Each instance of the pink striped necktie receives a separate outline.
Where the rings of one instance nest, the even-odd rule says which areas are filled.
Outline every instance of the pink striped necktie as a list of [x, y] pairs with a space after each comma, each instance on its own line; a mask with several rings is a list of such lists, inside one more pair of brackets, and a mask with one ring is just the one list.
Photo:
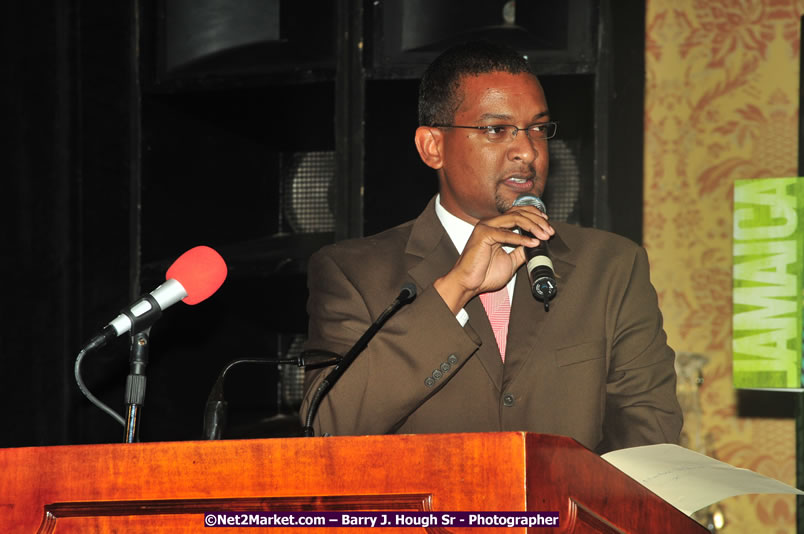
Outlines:
[[504, 363], [510, 311], [510, 304], [507, 287], [494, 292], [480, 294], [480, 298], [486, 311], [488, 317], [500, 352], [501, 357]]

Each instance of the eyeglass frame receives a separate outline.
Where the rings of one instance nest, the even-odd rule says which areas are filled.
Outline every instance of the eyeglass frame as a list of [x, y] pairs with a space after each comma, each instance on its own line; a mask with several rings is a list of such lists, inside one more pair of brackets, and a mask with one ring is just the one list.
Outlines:
[[[507, 142], [510, 142], [515, 139], [519, 131], [525, 131], [528, 139], [532, 141], [539, 140], [546, 140], [554, 138], [557, 132], [558, 121], [548, 121], [540, 123], [534, 123], [524, 128], [519, 128], [515, 125], [509, 124], [497, 124], [481, 126], [447, 125], [449, 124], [435, 124], [431, 127], [442, 128], [452, 128], [473, 129], [483, 131], [486, 135], [487, 140], [492, 143], [503, 142], [507, 138], [502, 138], [498, 141], [494, 141], [488, 137], [490, 128], [513, 128], [511, 135]], [[543, 137], [531, 138], [530, 133], [533, 128], [546, 126], [551, 124], [553, 128], [552, 135]]]

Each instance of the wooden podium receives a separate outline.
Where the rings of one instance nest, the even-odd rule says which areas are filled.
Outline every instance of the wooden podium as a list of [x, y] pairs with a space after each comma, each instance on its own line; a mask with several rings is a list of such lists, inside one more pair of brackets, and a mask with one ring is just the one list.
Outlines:
[[[594, 533], [707, 532], [704, 528], [571, 439], [548, 435], [512, 432], [499, 433], [342, 437], [93, 445], [0, 449], [0, 533], [189, 532], [221, 533], [238, 530], [230, 527], [205, 528], [203, 512], [232, 511], [506, 511], [559, 512], [560, 528], [531, 528], [532, 532], [561, 532]], [[525, 532], [525, 528], [374, 528], [371, 532]], [[333, 532], [338, 529], [298, 528], [297, 533]], [[346, 527], [339, 530], [355, 534], [363, 529]], [[288, 528], [267, 528], [265, 532], [288, 532]]]

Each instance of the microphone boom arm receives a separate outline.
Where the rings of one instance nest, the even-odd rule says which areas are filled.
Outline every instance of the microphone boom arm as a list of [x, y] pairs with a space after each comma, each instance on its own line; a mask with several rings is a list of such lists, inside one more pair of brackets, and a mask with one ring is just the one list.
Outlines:
[[384, 310], [335, 367], [324, 379], [319, 385], [311, 401], [305, 421], [304, 432], [305, 437], [314, 437], [314, 430], [312, 426], [315, 415], [323, 398], [340, 378], [346, 370], [366, 347], [368, 343], [391, 316], [397, 312], [401, 307], [411, 301], [416, 295], [416, 290], [414, 284], [407, 283], [393, 302]]

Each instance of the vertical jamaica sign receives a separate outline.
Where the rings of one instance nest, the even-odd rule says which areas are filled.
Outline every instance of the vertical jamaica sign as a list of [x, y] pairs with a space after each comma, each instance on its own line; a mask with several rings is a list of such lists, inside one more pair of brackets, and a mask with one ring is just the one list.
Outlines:
[[804, 262], [802, 256], [804, 236], [804, 177], [736, 180], [734, 190], [733, 268], [733, 380], [736, 388], [802, 388], [802, 277], [804, 273]]

